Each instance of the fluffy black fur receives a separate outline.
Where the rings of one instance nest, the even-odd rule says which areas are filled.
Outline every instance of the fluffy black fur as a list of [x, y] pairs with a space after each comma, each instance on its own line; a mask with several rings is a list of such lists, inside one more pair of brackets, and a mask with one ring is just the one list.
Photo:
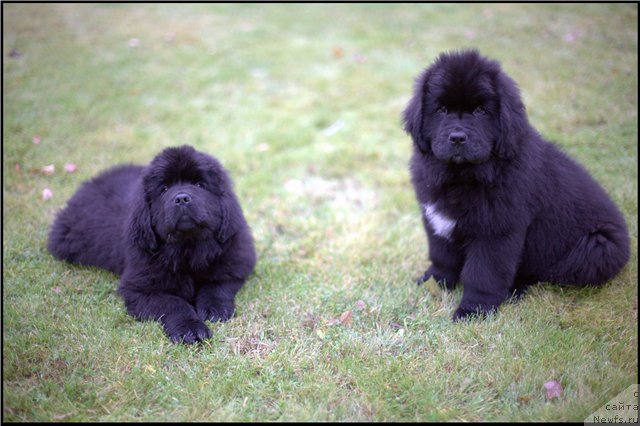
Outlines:
[[164, 149], [147, 167], [132, 165], [114, 167], [82, 185], [58, 215], [50, 231], [48, 249], [55, 257], [72, 262], [105, 268], [121, 276], [118, 292], [124, 299], [128, 312], [138, 320], [151, 319], [160, 321], [173, 342], [193, 343], [209, 337], [211, 333], [204, 321], [225, 321], [234, 314], [234, 297], [254, 268], [256, 257], [252, 237], [226, 171], [217, 160], [188, 146]]
[[586, 170], [537, 133], [530, 124], [516, 84], [501, 69], [499, 64], [473, 50], [441, 54], [416, 80], [413, 96], [403, 114], [404, 128], [412, 137], [414, 149], [410, 164], [412, 182], [423, 213], [422, 217], [428, 240], [431, 265], [418, 282], [423, 282], [431, 277], [450, 290], [459, 282], [464, 284], [463, 298], [453, 316], [454, 320], [491, 312], [512, 295], [521, 295], [529, 285], [539, 282], [576, 285], [601, 285], [617, 275], [629, 259], [629, 237], [623, 216], [601, 187]]

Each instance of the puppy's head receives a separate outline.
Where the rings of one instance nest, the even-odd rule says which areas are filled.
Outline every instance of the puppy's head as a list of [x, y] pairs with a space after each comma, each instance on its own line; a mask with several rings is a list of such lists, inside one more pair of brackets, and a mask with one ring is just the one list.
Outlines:
[[134, 195], [134, 208], [130, 215], [130, 225], [129, 230], [135, 244], [147, 251], [153, 251], [161, 241], [168, 244], [196, 244], [200, 241], [213, 241], [224, 243], [234, 234], [238, 226], [237, 219], [239, 207], [232, 192], [232, 184], [225, 170], [217, 160], [188, 146], [173, 148], [167, 148], [154, 158], [143, 174], [139, 188], [139, 193]]
[[527, 116], [516, 85], [501, 69], [497, 62], [484, 58], [475, 50], [441, 54], [432, 65], [423, 72], [416, 81], [413, 96], [403, 114], [404, 128], [412, 137], [417, 148], [425, 155], [432, 155], [444, 163], [457, 164], [483, 164], [495, 156], [509, 159], [514, 153], [528, 126]]

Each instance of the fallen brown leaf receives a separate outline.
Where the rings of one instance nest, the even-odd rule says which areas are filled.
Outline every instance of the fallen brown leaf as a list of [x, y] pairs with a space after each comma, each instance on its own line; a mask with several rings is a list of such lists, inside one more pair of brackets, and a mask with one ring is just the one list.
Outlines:
[[45, 201], [50, 199], [53, 195], [53, 191], [49, 188], [45, 188], [42, 192], [42, 197]]
[[559, 382], [556, 381], [556, 380], [552, 380], [545, 383], [544, 386], [546, 390], [546, 397], [550, 400], [556, 398], [560, 398], [562, 395], [562, 391], [563, 391], [562, 387]]
[[340, 317], [339, 322], [344, 325], [351, 325], [353, 321], [352, 316], [352, 311], [350, 310], [346, 310], [348, 311], [343, 312]]
[[50, 164], [45, 166], [44, 166], [40, 169], [43, 174], [48, 175], [53, 175], [55, 171], [55, 166], [54, 164]]

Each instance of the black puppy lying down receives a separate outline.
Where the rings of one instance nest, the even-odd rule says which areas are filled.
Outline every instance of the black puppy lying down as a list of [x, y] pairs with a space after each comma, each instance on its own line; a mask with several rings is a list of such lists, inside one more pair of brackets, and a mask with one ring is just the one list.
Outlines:
[[188, 146], [164, 149], [147, 167], [133, 165], [114, 167], [82, 185], [55, 219], [49, 237], [48, 248], [54, 256], [72, 262], [104, 268], [121, 275], [119, 292], [124, 299], [128, 312], [138, 319], [152, 319], [160, 321], [169, 337], [176, 342], [194, 343], [212, 335], [203, 321], [225, 321], [234, 314], [234, 298], [254, 268], [256, 257], [252, 237], [226, 171], [217, 160]]

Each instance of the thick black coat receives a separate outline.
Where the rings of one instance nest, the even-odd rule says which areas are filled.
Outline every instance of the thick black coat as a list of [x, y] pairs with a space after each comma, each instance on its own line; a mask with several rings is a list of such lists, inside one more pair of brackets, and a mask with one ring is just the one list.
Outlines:
[[461, 51], [442, 55], [416, 80], [414, 94], [403, 114], [405, 130], [413, 137], [414, 149], [410, 164], [411, 178], [421, 210], [429, 245], [430, 266], [421, 278], [421, 283], [432, 277], [449, 289], [461, 281], [464, 286], [463, 297], [453, 319], [460, 319], [476, 313], [484, 314], [493, 311], [510, 296], [522, 294], [529, 285], [539, 282], [578, 285], [597, 285], [610, 281], [629, 260], [629, 237], [623, 216], [602, 188], [584, 168], [539, 135], [530, 124], [516, 84], [502, 71], [498, 63], [484, 58], [476, 51]]
[[57, 258], [76, 263], [101, 267], [120, 275], [119, 292], [124, 299], [128, 312], [138, 319], [160, 320], [172, 341], [191, 343], [210, 337], [210, 331], [203, 321], [225, 321], [234, 314], [234, 297], [253, 270], [257, 259], [251, 234], [233, 190], [229, 175], [217, 160], [188, 146], [164, 149], [147, 167], [133, 165], [117, 166], [84, 183], [58, 215], [50, 231], [48, 249]]

